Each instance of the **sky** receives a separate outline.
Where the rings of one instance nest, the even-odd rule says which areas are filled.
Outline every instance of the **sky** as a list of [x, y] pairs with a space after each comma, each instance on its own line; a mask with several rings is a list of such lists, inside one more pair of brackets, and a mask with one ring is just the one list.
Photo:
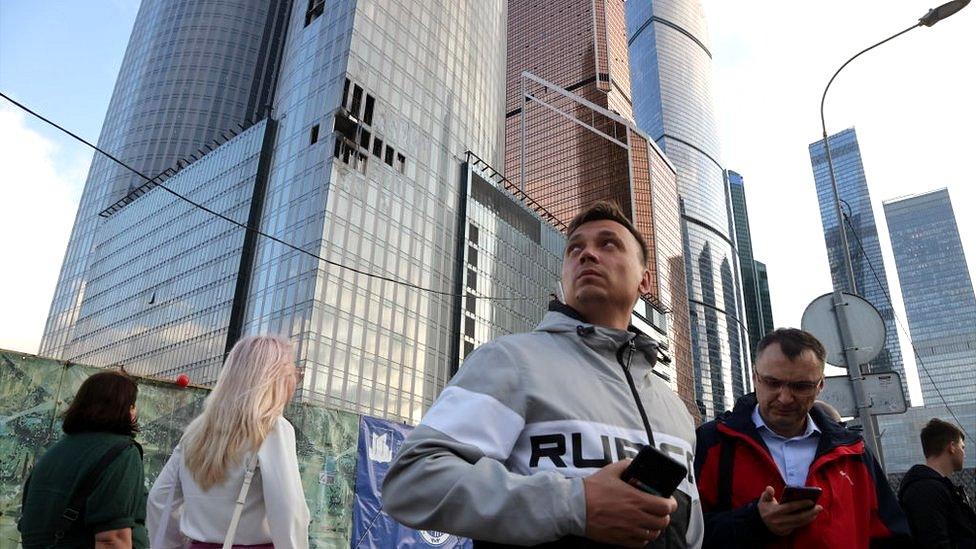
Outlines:
[[[911, 25], [939, 0], [703, 0], [713, 56], [713, 91], [722, 147], [722, 164], [744, 175], [755, 256], [768, 265], [775, 325], [797, 327], [809, 301], [832, 290], [807, 145], [820, 138], [819, 100], [829, 77], [847, 58], [871, 44]], [[883, 200], [944, 187], [949, 189], [969, 263], [976, 257], [976, 188], [970, 162], [976, 148], [976, 72], [972, 69], [976, 47], [976, 7], [972, 6], [931, 28], [919, 28], [859, 58], [840, 74], [827, 97], [826, 116], [829, 133], [856, 126], [897, 315], [907, 327], [881, 204]], [[90, 150], [0, 102], [0, 242], [0, 347], [33, 353], [37, 350], [91, 156]], [[90, 140], [97, 140], [138, 6], [135, 0], [50, 1], [0, 0], [0, 90]], [[921, 399], [906, 332], [900, 337], [913, 398]]]

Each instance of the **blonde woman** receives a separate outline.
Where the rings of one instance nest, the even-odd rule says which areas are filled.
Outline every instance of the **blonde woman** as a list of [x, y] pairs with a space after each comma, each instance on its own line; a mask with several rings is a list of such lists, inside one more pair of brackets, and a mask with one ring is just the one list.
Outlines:
[[231, 526], [237, 499], [242, 490], [248, 466], [253, 464], [253, 475], [232, 541], [235, 547], [286, 548], [307, 548], [309, 517], [298, 469], [294, 428], [282, 415], [285, 405], [291, 398], [300, 379], [295, 366], [292, 345], [286, 340], [272, 336], [254, 336], [241, 339], [230, 352], [213, 390], [206, 400], [203, 413], [192, 421], [151, 489], [148, 500], [147, 519], [151, 543], [154, 549], [183, 547], [188, 539], [191, 549], [221, 548]]

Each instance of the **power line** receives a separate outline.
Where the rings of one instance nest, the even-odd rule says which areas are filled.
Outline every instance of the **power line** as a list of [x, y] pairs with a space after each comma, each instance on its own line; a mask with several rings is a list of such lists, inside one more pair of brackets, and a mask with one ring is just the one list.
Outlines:
[[[150, 183], [193, 206], [225, 221], [303, 254], [330, 265], [372, 278], [430, 293], [450, 297], [466, 297], [466, 294], [458, 294], [425, 287], [405, 281], [386, 276], [368, 272], [324, 258], [314, 253], [226, 216], [203, 205], [171, 189], [162, 183], [159, 176], [151, 178], [81, 137], [15, 100], [0, 91], [0, 96], [24, 111], [66, 134], [108, 158], [119, 165]], [[526, 301], [530, 300], [543, 301], [548, 298], [514, 297], [472, 296], [478, 299], [482, 299], [494, 301]]]
[[845, 214], [844, 217], [847, 224], [859, 247], [861, 254], [866, 261], [874, 278], [878, 284], [887, 300], [892, 312], [892, 316], [909, 342], [911, 346], [918, 365], [925, 373], [928, 377], [933, 387], [947, 409], [959, 427], [968, 438], [968, 433], [944, 397], [931, 374], [925, 366], [911, 336], [911, 334], [901, 321], [896, 313], [889, 293], [880, 278], [863, 246], [860, 238], [851, 221], [849, 216]]

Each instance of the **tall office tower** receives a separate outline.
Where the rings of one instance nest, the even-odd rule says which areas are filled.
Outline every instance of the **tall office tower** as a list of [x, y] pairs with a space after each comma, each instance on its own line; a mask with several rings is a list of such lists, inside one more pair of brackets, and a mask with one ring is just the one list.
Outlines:
[[[734, 223], [736, 246], [740, 265], [743, 295], [749, 338], [749, 352], [752, 358], [760, 339], [771, 330], [772, 318], [766, 319], [764, 305], [769, 306], [768, 283], [762, 288], [759, 276], [759, 262], [754, 260], [751, 236], [751, 232], [743, 178], [738, 172], [726, 170], [725, 175], [729, 190]], [[761, 266], [765, 276], [765, 265]]]
[[529, 196], [561, 222], [568, 222], [575, 214], [598, 199], [615, 200], [634, 222], [653, 250], [647, 262], [653, 273], [653, 289], [635, 308], [635, 320], [651, 337], [667, 342], [672, 361], [666, 376], [690, 409], [695, 410], [688, 329], [684, 267], [682, 257], [679, 210], [673, 165], [633, 122], [630, 107], [630, 92], [623, 0], [555, 0], [539, 1], [520, 0], [509, 3], [505, 172], [509, 186]]
[[633, 110], [638, 126], [657, 143], [676, 167], [679, 196], [682, 202], [682, 222], [689, 302], [691, 334], [698, 405], [704, 417], [710, 418], [733, 406], [735, 399], [748, 391], [749, 371], [748, 335], [742, 304], [738, 258], [735, 247], [728, 196], [719, 157], [719, 146], [711, 93], [711, 55], [703, 12], [698, 0], [630, 0], [625, 5], [633, 95]]
[[976, 382], [976, 298], [948, 191], [943, 189], [883, 202], [912, 341], [918, 353], [919, 376], [924, 400], [927, 406], [953, 405], [973, 402]]
[[[291, 3], [280, 30], [282, 48], [270, 110], [261, 108], [263, 119], [251, 125], [244, 113], [226, 122], [237, 134], [216, 147], [185, 154], [165, 184], [219, 213], [260, 230], [288, 244], [255, 235], [147, 185], [94, 201], [89, 210], [102, 216], [94, 231], [86, 293], [78, 306], [83, 330], [69, 337], [79, 360], [101, 365], [121, 362], [133, 373], [168, 376], [185, 371], [199, 384], [215, 380], [225, 350], [241, 335], [270, 332], [289, 336], [296, 344], [299, 366], [306, 369], [300, 399], [400, 421], [416, 422], [447, 381], [457, 360], [454, 291], [462, 167], [467, 149], [498, 165], [501, 161], [503, 127], [506, 5], [502, 2], [458, 3], [442, 0], [401, 3], [311, 0]], [[198, 8], [191, 2], [166, 4], [163, 16], [140, 19], [132, 39], [140, 55], [127, 57], [120, 83], [130, 71], [142, 73], [158, 59], [211, 59], [230, 40], [233, 52], [261, 50], [249, 41], [251, 32], [264, 33], [270, 25], [263, 19], [235, 32], [214, 32], [207, 22], [173, 21]], [[138, 36], [168, 25], [195, 28], [218, 40], [145, 41]], [[236, 59], [200, 72], [226, 79], [252, 66]], [[239, 24], [241, 15], [259, 2], [241, 2], [229, 19]], [[183, 113], [180, 102], [160, 107], [164, 113]], [[131, 107], [124, 96], [109, 114]]]
[[[232, 128], [264, 114], [271, 96], [288, 0], [261, 2], [230, 0], [223, 2], [174, 1], [141, 3], [98, 142], [100, 148], [153, 178]], [[40, 347], [40, 354], [63, 359], [76, 358], [69, 348], [88, 287], [90, 262], [97, 232], [102, 221], [99, 212], [145, 182], [103, 155], [94, 155], [68, 245]]]
[[[855, 281], [856, 293], [871, 303], [880, 313], [885, 324], [886, 340], [884, 349], [870, 364], [870, 371], [895, 371], [900, 374], [906, 399], [909, 395], [890, 295], [867, 183], [855, 131], [850, 128], [829, 137], [831, 155], [843, 213], [848, 222], [845, 226]], [[822, 140], [808, 145], [815, 179], [833, 286], [847, 292], [851, 292], [846, 275], [832, 189], [825, 148]]]
[[763, 328], [764, 333], [769, 333], [775, 329], [775, 325], [772, 312], [769, 287], [767, 268], [765, 263], [755, 261], [755, 265], [759, 292], [759, 300], [762, 312]]

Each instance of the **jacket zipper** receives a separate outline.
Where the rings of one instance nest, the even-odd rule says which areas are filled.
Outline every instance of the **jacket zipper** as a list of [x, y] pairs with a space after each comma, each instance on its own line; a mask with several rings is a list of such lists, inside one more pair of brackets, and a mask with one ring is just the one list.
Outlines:
[[623, 346], [617, 354], [617, 361], [622, 367], [627, 381], [636, 405], [641, 417], [648, 438], [649, 446], [656, 447], [652, 429], [651, 429], [647, 415], [630, 371], [631, 362], [636, 349], [635, 337], [628, 342], [629, 350], [626, 363], [622, 362]]

